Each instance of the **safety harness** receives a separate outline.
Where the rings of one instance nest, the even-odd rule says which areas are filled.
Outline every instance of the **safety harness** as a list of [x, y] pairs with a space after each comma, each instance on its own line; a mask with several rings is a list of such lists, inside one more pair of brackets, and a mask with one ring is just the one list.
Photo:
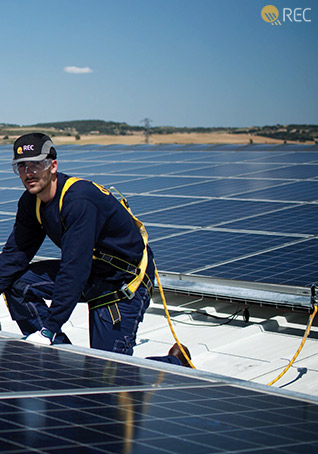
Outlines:
[[[93, 260], [101, 261], [118, 269], [126, 272], [132, 276], [132, 280], [128, 283], [123, 285], [120, 289], [98, 296], [87, 301], [90, 310], [107, 306], [114, 324], [120, 322], [121, 318], [117, 303], [126, 299], [130, 300], [134, 297], [135, 293], [141, 284], [145, 286], [150, 296], [152, 295], [153, 285], [150, 279], [146, 273], [148, 262], [148, 253], [147, 249], [148, 243], [148, 234], [142, 222], [133, 215], [126, 199], [121, 195], [120, 203], [128, 212], [132, 217], [139, 230], [143, 240], [144, 246], [142, 258], [140, 262], [137, 266], [126, 261], [120, 258], [96, 249], [93, 250]], [[61, 214], [64, 197], [67, 191], [73, 184], [83, 179], [75, 177], [69, 177], [66, 181], [62, 189], [59, 204], [59, 213], [62, 226], [65, 231], [66, 229]], [[36, 203], [36, 215], [38, 222], [42, 225], [40, 210], [41, 200], [37, 196]], [[111, 191], [96, 183], [92, 182], [98, 189], [106, 195], [110, 195]]]

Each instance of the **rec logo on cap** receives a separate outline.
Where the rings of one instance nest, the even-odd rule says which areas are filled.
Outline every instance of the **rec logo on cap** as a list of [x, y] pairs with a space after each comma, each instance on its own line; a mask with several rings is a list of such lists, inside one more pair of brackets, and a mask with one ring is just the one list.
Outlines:
[[17, 154], [22, 154], [23, 152], [22, 147], [19, 147], [17, 150]]
[[31, 145], [24, 145], [23, 147], [23, 151], [34, 151], [34, 146], [33, 144]]

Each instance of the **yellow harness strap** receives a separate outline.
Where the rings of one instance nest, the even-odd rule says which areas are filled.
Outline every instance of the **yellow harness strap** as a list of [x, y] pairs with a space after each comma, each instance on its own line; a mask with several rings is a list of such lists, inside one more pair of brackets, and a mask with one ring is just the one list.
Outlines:
[[59, 213], [61, 213], [63, 202], [64, 197], [67, 190], [76, 182], [82, 179], [80, 178], [75, 177], [71, 177], [67, 179], [62, 189], [60, 198], [59, 203]]
[[[140, 232], [143, 239], [144, 244], [144, 248], [142, 258], [138, 266], [138, 268], [140, 271], [136, 277], [129, 283], [125, 286], [121, 290], [125, 292], [129, 295], [133, 296], [136, 291], [142, 282], [146, 273], [148, 262], [148, 255], [147, 251], [148, 239], [148, 235], [143, 223], [134, 216], [129, 207], [128, 207], [124, 198], [120, 200], [121, 205], [127, 210], [134, 220]], [[65, 194], [70, 187], [76, 182], [83, 179], [75, 177], [71, 177], [66, 180], [62, 190], [59, 202], [59, 214], [62, 211], [63, 201]], [[38, 221], [42, 226], [40, 211], [41, 200], [37, 196], [36, 203], [36, 216]], [[102, 192], [107, 195], [109, 195], [110, 191], [99, 184], [92, 182]], [[93, 258], [98, 258], [93, 256]]]
[[[62, 189], [61, 196], [59, 202], [59, 212], [61, 213], [62, 206], [63, 204], [63, 200], [66, 192], [72, 184], [73, 184], [77, 181], [81, 180], [81, 178], [73, 177], [71, 177], [67, 179]], [[40, 212], [41, 199], [38, 196], [36, 199], [36, 215], [38, 222], [42, 225], [41, 217]]]
[[145, 275], [148, 263], [148, 254], [147, 250], [148, 240], [148, 235], [146, 230], [143, 224], [139, 219], [134, 216], [129, 207], [128, 208], [125, 202], [125, 199], [121, 199], [120, 203], [125, 207], [134, 220], [138, 228], [143, 239], [144, 245], [143, 255], [138, 267], [140, 270], [139, 274], [127, 285], [128, 291], [134, 294], [143, 280]]
[[40, 224], [41, 226], [42, 224], [40, 213], [40, 210], [41, 200], [38, 196], [36, 199], [36, 215], [37, 219]]

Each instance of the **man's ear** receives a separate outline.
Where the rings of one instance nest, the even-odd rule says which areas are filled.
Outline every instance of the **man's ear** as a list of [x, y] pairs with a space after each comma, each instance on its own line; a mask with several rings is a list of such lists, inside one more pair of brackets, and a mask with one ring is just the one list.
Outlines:
[[57, 160], [52, 160], [50, 170], [52, 174], [56, 174], [58, 166]]

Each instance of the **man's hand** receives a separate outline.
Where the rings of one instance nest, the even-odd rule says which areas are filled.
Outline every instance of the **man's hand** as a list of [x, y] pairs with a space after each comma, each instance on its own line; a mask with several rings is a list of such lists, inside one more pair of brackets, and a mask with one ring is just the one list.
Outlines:
[[45, 328], [43, 328], [39, 331], [37, 331], [29, 335], [25, 338], [25, 340], [30, 342], [45, 345], [50, 345], [54, 342], [55, 334]]

